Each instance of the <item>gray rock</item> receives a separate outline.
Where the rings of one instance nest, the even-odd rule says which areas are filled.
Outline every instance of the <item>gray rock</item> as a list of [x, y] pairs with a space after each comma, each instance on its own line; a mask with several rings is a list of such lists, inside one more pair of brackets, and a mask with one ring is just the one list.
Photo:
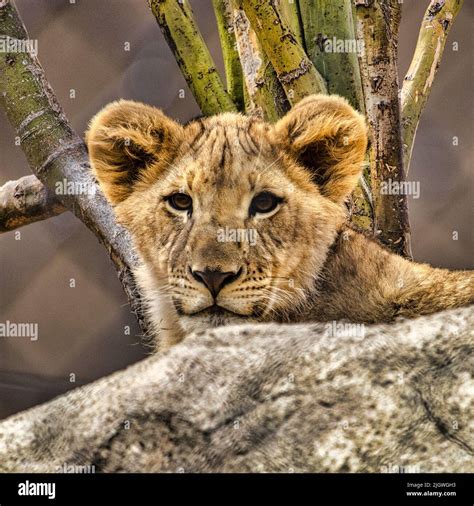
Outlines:
[[56, 472], [61, 468], [77, 469], [86, 465], [96, 472], [299, 472], [303, 471], [320, 472], [473, 472], [474, 422], [473, 336], [474, 306], [387, 325], [376, 325], [363, 328], [347, 327], [347, 336], [334, 324], [310, 324], [288, 325], [267, 324], [224, 327], [193, 335], [161, 356], [153, 356], [127, 369], [63, 395], [52, 401], [14, 416], [0, 423], [0, 472]]

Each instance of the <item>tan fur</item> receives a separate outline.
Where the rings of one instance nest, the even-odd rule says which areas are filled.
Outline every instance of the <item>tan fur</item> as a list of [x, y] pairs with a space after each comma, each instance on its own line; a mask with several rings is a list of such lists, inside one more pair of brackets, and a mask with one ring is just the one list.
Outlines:
[[[161, 348], [169, 347], [191, 331], [232, 323], [272, 321], [284, 322], [344, 319], [361, 322], [389, 321], [399, 316], [411, 317], [471, 303], [474, 299], [472, 272], [453, 272], [411, 262], [392, 253], [346, 224], [344, 201], [357, 184], [367, 144], [365, 120], [340, 97], [317, 95], [304, 99], [275, 125], [241, 115], [228, 113], [192, 122], [182, 127], [157, 109], [130, 101], [120, 101], [109, 105], [92, 120], [87, 139], [93, 170], [106, 196], [114, 206], [118, 220], [129, 229], [142, 260], [137, 276], [157, 341]], [[191, 275], [190, 269], [201, 271], [207, 268], [227, 272], [241, 271], [240, 277], [219, 291], [216, 302], [225, 312], [209, 312], [213, 299], [208, 289]], [[249, 207], [253, 197], [261, 191], [270, 191], [284, 200], [272, 216], [249, 216]], [[166, 197], [175, 192], [185, 192], [194, 199], [192, 215], [174, 212], [166, 205]], [[255, 231], [255, 245], [248, 240], [221, 240], [225, 230]]]

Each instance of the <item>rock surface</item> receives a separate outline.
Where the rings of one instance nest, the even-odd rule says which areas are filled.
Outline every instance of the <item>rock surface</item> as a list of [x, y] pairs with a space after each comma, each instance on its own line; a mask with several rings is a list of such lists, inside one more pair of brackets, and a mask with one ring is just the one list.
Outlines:
[[391, 324], [342, 329], [335, 324], [263, 325], [224, 327], [193, 336], [161, 356], [153, 356], [133, 366], [0, 422], [0, 472], [55, 472], [66, 467], [90, 466], [94, 472], [396, 472], [474, 472], [474, 341], [473, 336], [474, 306]]

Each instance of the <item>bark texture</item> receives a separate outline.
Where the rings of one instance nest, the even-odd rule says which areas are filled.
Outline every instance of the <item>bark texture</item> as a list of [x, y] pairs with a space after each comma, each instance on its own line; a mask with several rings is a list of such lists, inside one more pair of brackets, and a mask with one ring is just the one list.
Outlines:
[[329, 94], [337, 94], [348, 99], [352, 106], [364, 114], [364, 100], [358, 60], [358, 49], [352, 12], [351, 0], [313, 0], [300, 2], [301, 10], [301, 18], [304, 28], [305, 43], [308, 54], [319, 72], [327, 83], [327, 89]]
[[250, 23], [244, 9], [234, 8], [234, 23], [238, 50], [242, 67], [247, 97], [246, 112], [263, 118], [268, 121], [275, 122], [291, 108], [284, 90], [278, 79], [273, 66], [266, 56]]
[[448, 35], [454, 20], [463, 5], [463, 0], [431, 0], [422, 22], [413, 58], [409, 69], [403, 83], [401, 94], [404, 166], [407, 173], [408, 173], [416, 132], [421, 115], [429, 96], [441, 60]]
[[[131, 304], [132, 310], [137, 316], [145, 332], [146, 324], [140, 313], [140, 302], [130, 269], [137, 263], [128, 232], [116, 224], [113, 211], [100, 191], [91, 173], [86, 146], [83, 141], [72, 129], [51, 87], [47, 81], [40, 63], [34, 55], [28, 52], [16, 51], [0, 53], [0, 103], [21, 142], [21, 146], [32, 171], [51, 192], [55, 192], [57, 182], [71, 186], [77, 190], [55, 193], [60, 203], [75, 214], [96, 236], [103, 244], [110, 256], [118, 273], [119, 278]], [[8, 39], [17, 41], [18, 48], [28, 36], [16, 10], [10, 2], [3, 2], [0, 6], [0, 39]]]
[[0, 233], [10, 231], [31, 223], [32, 223], [62, 214], [66, 209], [57, 199], [54, 193], [47, 188], [34, 176], [25, 176], [16, 181], [9, 181], [0, 187]]
[[275, 0], [275, 4], [276, 4], [289, 27], [295, 36], [300, 45], [304, 48], [303, 26], [301, 18], [300, 3], [298, 0]]
[[356, 23], [358, 39], [364, 42], [364, 52], [360, 58], [360, 62], [366, 113], [371, 135], [370, 159], [371, 184], [374, 202], [375, 228], [378, 238], [393, 251], [404, 256], [411, 256], [410, 235], [406, 195], [383, 192], [384, 183], [392, 187], [391, 183], [398, 185], [406, 180], [403, 164], [402, 141], [397, 64], [397, 51], [398, 31], [401, 14], [401, 5], [398, 0], [380, 1], [372, 1], [356, 0]]
[[213, 5], [216, 18], [225, 68], [226, 77], [227, 91], [237, 107], [241, 111], [245, 111], [244, 94], [244, 85], [242, 68], [237, 47], [237, 43], [235, 33], [235, 28], [234, 13], [232, 4], [232, 0], [213, 0]]
[[180, 1], [172, 0], [148, 0], [152, 11], [173, 54], [203, 114], [210, 115], [226, 111], [236, 111], [237, 107], [227, 93], [209, 51], [195, 22], [189, 2], [185, 0]]
[[326, 93], [326, 84], [305, 52], [286, 20], [279, 11], [277, 4], [270, 0], [239, 0], [239, 3], [245, 12], [252, 26], [267, 57], [270, 61], [290, 103], [294, 105], [303, 98], [314, 93]]
[[[313, 63], [327, 84], [328, 93], [342, 96], [349, 100], [352, 106], [364, 114], [365, 110], [364, 98], [358, 58], [363, 49], [355, 35], [355, 25], [351, 0], [299, 0], [299, 6], [306, 50]], [[364, 172], [363, 179], [352, 195], [349, 204], [352, 222], [362, 229], [372, 234], [375, 232], [373, 200], [370, 171], [368, 167]], [[339, 44], [343, 44], [343, 51], [340, 50]]]

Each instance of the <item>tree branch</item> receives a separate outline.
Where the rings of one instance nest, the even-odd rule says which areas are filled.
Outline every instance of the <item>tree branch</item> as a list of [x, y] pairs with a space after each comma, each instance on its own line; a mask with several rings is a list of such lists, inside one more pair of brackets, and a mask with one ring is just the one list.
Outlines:
[[300, 8], [297, 0], [276, 0], [280, 11], [291, 30], [294, 34], [299, 44], [305, 49], [304, 41]]
[[[358, 53], [363, 50], [355, 35], [354, 23], [351, 0], [299, 0], [306, 50], [313, 63], [326, 82], [329, 93], [341, 95], [348, 99], [352, 106], [361, 112], [365, 112], [364, 98], [358, 58]], [[367, 195], [370, 185], [370, 170], [366, 169], [363, 174], [364, 180], [353, 192], [350, 203], [351, 221], [361, 228], [371, 233], [375, 232], [371, 196]]]
[[35, 56], [25, 50], [25, 42], [28, 36], [16, 9], [8, 0], [3, 0], [0, 4], [0, 41], [9, 48], [9, 52], [0, 52], [0, 103], [3, 107], [11, 124], [20, 138], [22, 147], [32, 171], [49, 190], [54, 191], [57, 183], [64, 184], [64, 191], [55, 193], [59, 201], [70, 210], [96, 235], [106, 248], [118, 272], [119, 278], [143, 330], [146, 331], [146, 324], [139, 311], [140, 303], [131, 272], [131, 268], [136, 262], [128, 233], [116, 224], [113, 211], [100, 191], [91, 174], [86, 147], [83, 142], [72, 129], [51, 87], [45, 77], [43, 69]]
[[225, 68], [226, 76], [227, 91], [239, 110], [244, 111], [244, 90], [243, 73], [238, 51], [234, 25], [234, 16], [233, 9], [231, 4], [232, 0], [213, 0], [213, 5], [216, 18], [223, 56]]
[[326, 81], [329, 93], [340, 95], [348, 99], [353, 107], [364, 113], [364, 103], [362, 86], [357, 55], [361, 49], [355, 36], [354, 23], [352, 12], [351, 0], [300, 0], [301, 17], [303, 22], [305, 42], [308, 54], [318, 71]]
[[289, 109], [289, 104], [284, 91], [271, 64], [264, 53], [243, 9], [234, 8], [234, 22], [237, 44], [243, 71], [247, 94], [249, 103], [246, 108], [248, 113], [262, 117], [268, 121], [273, 122], [285, 114]]
[[56, 216], [66, 211], [66, 208], [57, 200], [55, 194], [48, 189], [34, 176], [30, 175], [22, 178], [16, 181], [9, 181], [0, 187], [0, 233], [14, 230], [25, 225]]
[[430, 94], [433, 81], [439, 66], [448, 34], [455, 18], [462, 7], [463, 0], [431, 0], [422, 22], [417, 43], [411, 64], [403, 83], [401, 94], [403, 138], [404, 167], [407, 173], [409, 168], [416, 132], [421, 115]]
[[244, 10], [254, 30], [265, 53], [272, 65], [289, 101], [293, 105], [306, 96], [315, 93], [326, 93], [326, 86], [323, 79], [316, 69], [287, 23], [272, 0], [239, 0], [241, 6]]
[[194, 20], [191, 8], [187, 0], [148, 0], [150, 7], [175, 58], [201, 110], [204, 115], [211, 115], [226, 111], [237, 111], [237, 107], [227, 93], [208, 49]]
[[364, 43], [364, 51], [360, 58], [360, 66], [364, 95], [366, 114], [370, 127], [371, 138], [370, 157], [371, 186], [373, 190], [376, 232], [380, 240], [398, 254], [411, 256], [410, 237], [406, 195], [386, 190], [402, 183], [405, 179], [403, 164], [399, 97], [398, 93], [397, 50], [398, 31], [401, 15], [401, 4], [396, 0], [355, 0], [356, 24], [357, 38]]

